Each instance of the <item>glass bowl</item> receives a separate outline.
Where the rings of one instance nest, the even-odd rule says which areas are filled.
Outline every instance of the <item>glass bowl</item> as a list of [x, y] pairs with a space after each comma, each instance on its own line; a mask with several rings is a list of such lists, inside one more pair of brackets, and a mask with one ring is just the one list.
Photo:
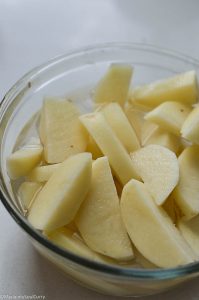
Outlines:
[[199, 275], [199, 262], [192, 264], [170, 269], [158, 269], [150, 270], [143, 269], [118, 267], [100, 264], [78, 256], [53, 244], [29, 224], [22, 213], [6, 171], [6, 159], [12, 151], [17, 137], [25, 125], [36, 112], [41, 108], [43, 96], [48, 95], [52, 96], [56, 95], [70, 95], [79, 106], [82, 111], [87, 111], [91, 110], [91, 100], [90, 93], [111, 62], [122, 62], [134, 65], [134, 71], [133, 84], [138, 85], [193, 69], [199, 74], [199, 61], [183, 55], [148, 45], [136, 44], [130, 44], [109, 44], [86, 48], [58, 57], [34, 69], [27, 74], [14, 85], [6, 95], [1, 103], [0, 112], [0, 151], [1, 155], [0, 172], [0, 184], [1, 192], [0, 197], [6, 209], [20, 227], [25, 231], [35, 247], [39, 252], [63, 270], [76, 281], [85, 286], [105, 294], [120, 296], [140, 296], [159, 293]]

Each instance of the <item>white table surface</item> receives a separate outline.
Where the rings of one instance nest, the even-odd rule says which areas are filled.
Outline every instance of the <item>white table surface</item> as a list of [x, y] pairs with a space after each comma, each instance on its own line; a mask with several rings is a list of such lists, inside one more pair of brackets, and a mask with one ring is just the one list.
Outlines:
[[[80, 46], [102, 42], [125, 41], [149, 43], [173, 49], [192, 56], [199, 59], [199, 1], [193, 0], [88, 0], [0, 0], [0, 99], [15, 81], [31, 68], [53, 57]], [[0, 295], [6, 294], [13, 295], [45, 295], [48, 300], [64, 299], [77, 300], [82, 299], [91, 300], [106, 300], [112, 298], [100, 295], [78, 286], [37, 254], [24, 234], [0, 203]], [[160, 299], [165, 300], [194, 300], [199, 299], [199, 278], [174, 290], [161, 295], [149, 297], [150, 300]]]

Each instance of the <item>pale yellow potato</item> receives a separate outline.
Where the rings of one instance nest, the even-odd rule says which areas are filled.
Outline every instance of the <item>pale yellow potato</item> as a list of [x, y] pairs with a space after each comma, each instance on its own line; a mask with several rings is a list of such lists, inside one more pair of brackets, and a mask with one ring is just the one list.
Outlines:
[[157, 269], [157, 266], [152, 263], [143, 256], [136, 248], [135, 246], [133, 249], [134, 250], [135, 260], [138, 264], [139, 265], [144, 268], [147, 269]]
[[183, 238], [162, 207], [158, 207], [153, 200], [144, 184], [135, 180], [131, 180], [124, 187], [121, 199], [121, 209], [122, 217], [128, 233], [133, 243], [140, 253], [148, 260], [157, 266], [165, 268], [174, 267], [190, 263], [196, 260], [196, 256]]
[[40, 191], [43, 185], [41, 183], [33, 182], [23, 182], [20, 186], [18, 190], [18, 194], [20, 202], [24, 210], [26, 210], [30, 208], [32, 201], [33, 200], [35, 195]]
[[92, 181], [90, 190], [88, 195], [84, 202], [83, 202], [75, 220], [80, 233], [89, 248], [97, 252], [115, 259], [123, 261], [131, 260], [133, 257], [133, 250], [121, 217], [120, 211], [119, 200], [109, 164], [107, 157], [98, 158], [93, 164], [92, 171]]
[[145, 141], [142, 146], [146, 146], [151, 144], [155, 144], [163, 146], [176, 153], [177, 154], [179, 153], [181, 146], [181, 142], [180, 138], [175, 135], [171, 133], [166, 131], [159, 127], [157, 127], [145, 140]]
[[102, 79], [100, 80], [95, 89], [94, 97], [94, 101], [97, 103], [103, 103], [116, 102], [123, 106], [128, 97], [129, 88], [132, 76], [132, 72], [133, 70], [131, 66], [132, 65], [122, 64], [115, 64], [117, 63], [110, 65], [109, 69], [108, 70]]
[[140, 144], [137, 136], [128, 119], [122, 109], [120, 105], [116, 103], [111, 103], [102, 107], [101, 111], [104, 116], [111, 127], [123, 145], [129, 153], [134, 151], [140, 148]]
[[147, 140], [153, 133], [154, 132], [155, 132], [158, 127], [158, 125], [149, 121], [145, 120], [143, 120], [143, 123], [141, 133], [141, 144], [142, 146], [145, 145], [145, 144]]
[[76, 236], [73, 231], [65, 227], [63, 227], [49, 234], [48, 237], [52, 242], [61, 247], [71, 252], [72, 253], [87, 259], [105, 264], [110, 263], [112, 263], [112, 261], [105, 257], [93, 251], [86, 245], [81, 240], [81, 239]]
[[196, 106], [187, 117], [181, 129], [181, 133], [184, 138], [196, 144], [199, 144], [199, 106]]
[[39, 166], [35, 168], [29, 173], [28, 178], [29, 181], [40, 182], [45, 182], [49, 180], [49, 179], [55, 171], [59, 168], [60, 164], [59, 162], [59, 164], [55, 164], [42, 166]]
[[79, 112], [75, 104], [68, 100], [60, 98], [45, 98], [43, 104], [40, 123], [40, 134], [44, 147], [44, 155], [47, 162], [52, 164], [61, 162], [71, 155], [86, 151], [88, 137], [87, 134], [79, 120]]
[[29, 146], [20, 149], [11, 154], [7, 159], [7, 170], [8, 174], [11, 179], [16, 179], [20, 177], [25, 176], [35, 167], [41, 162], [42, 157], [43, 147], [40, 145], [27, 145]]
[[94, 113], [87, 114], [81, 116], [80, 119], [82, 123], [88, 131], [95, 141], [105, 156], [107, 156], [110, 164], [113, 169], [115, 174], [120, 182], [124, 185], [132, 178], [140, 179], [139, 177], [134, 169], [130, 156], [108, 123], [103, 115], [99, 111]]
[[144, 182], [150, 193], [157, 205], [162, 205], [166, 200], [169, 195], [173, 190], [177, 184], [179, 179], [179, 170], [178, 161], [176, 156], [173, 152], [166, 148], [162, 146], [158, 145], [149, 145], [136, 151], [131, 154], [132, 163], [134, 168]]
[[157, 106], [166, 101], [176, 101], [180, 103], [189, 105], [194, 104], [197, 100], [198, 96], [198, 92], [197, 79], [195, 71], [189, 71], [169, 78], [158, 81], [145, 85], [135, 88], [132, 92], [131, 101], [137, 104], [153, 108]]
[[186, 148], [180, 155], [178, 159], [179, 164], [180, 172], [179, 182], [175, 189], [173, 193], [173, 197], [174, 197], [176, 202], [182, 211], [186, 219], [190, 219], [199, 214], [199, 146], [195, 145]]
[[196, 217], [186, 222], [182, 220], [181, 219], [178, 223], [178, 227], [180, 231], [184, 238], [199, 258], [199, 216], [196, 216]]
[[171, 193], [164, 203], [162, 207], [163, 207], [163, 208], [169, 216], [175, 225], [176, 223], [177, 225], [178, 220], [182, 217], [182, 213], [176, 203], [172, 193]]
[[91, 153], [92, 155], [92, 157], [94, 160], [98, 158], [103, 156], [103, 154], [93, 138], [91, 137], [93, 136], [89, 136], [88, 143], [86, 151]]
[[135, 131], [140, 143], [141, 143], [141, 136], [143, 124], [145, 122], [144, 118], [144, 114], [143, 112], [139, 110], [134, 108], [134, 106], [128, 103], [127, 103], [124, 109], [124, 111], [131, 125]]
[[77, 154], [66, 159], [53, 174], [36, 197], [31, 207], [28, 217], [29, 222], [37, 229], [48, 231], [52, 231], [71, 222], [74, 218], [81, 204], [85, 198], [90, 187], [91, 179], [92, 158], [90, 153], [80, 153], [82, 154]]
[[144, 118], [149, 121], [155, 123], [164, 129], [164, 130], [174, 134], [178, 136], [180, 136], [180, 131], [183, 124], [185, 120], [191, 111], [191, 107], [177, 102], [169, 101], [161, 104], [157, 107], [148, 113], [146, 114]]

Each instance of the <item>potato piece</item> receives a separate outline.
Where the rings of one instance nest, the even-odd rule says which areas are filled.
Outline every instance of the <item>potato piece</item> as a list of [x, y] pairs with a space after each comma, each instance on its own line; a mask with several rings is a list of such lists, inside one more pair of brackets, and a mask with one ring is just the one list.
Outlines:
[[181, 131], [182, 137], [183, 137], [188, 140], [194, 143], [199, 144], [199, 106], [197, 107], [195, 107], [188, 116], [183, 124]]
[[181, 220], [179, 221], [178, 226], [179, 229], [184, 238], [199, 258], [199, 216], [196, 216], [196, 217], [192, 219], [187, 222], [185, 222]]
[[121, 107], [116, 103], [111, 103], [102, 107], [102, 113], [113, 130], [126, 149], [129, 153], [134, 151], [140, 148], [140, 144], [137, 136], [134, 130], [130, 124]]
[[127, 104], [124, 109], [124, 111], [131, 125], [135, 131], [138, 138], [141, 144], [141, 135], [143, 123], [145, 122], [144, 118], [144, 114], [143, 112], [139, 110], [134, 108], [132, 105], [128, 104]]
[[23, 182], [20, 186], [18, 190], [18, 194], [20, 201], [21, 204], [24, 210], [30, 209], [31, 203], [35, 195], [39, 192], [43, 185], [39, 183], [35, 182]]
[[164, 210], [160, 207], [156, 206], [147, 189], [143, 183], [135, 180], [131, 180], [124, 187], [121, 199], [121, 207], [122, 217], [129, 235], [132, 241], [141, 254], [152, 263], [160, 267], [166, 268], [169, 267], [174, 267], [192, 262], [196, 260], [196, 256], [180, 234]]
[[138, 87], [133, 90], [132, 95], [131, 101], [141, 105], [153, 108], [157, 106], [166, 101], [170, 101], [170, 100], [179, 102], [183, 104], [194, 104], [197, 100], [198, 96], [198, 92], [197, 79], [195, 71], [189, 71], [169, 78], [146, 85]]
[[103, 103], [116, 102], [123, 106], [128, 97], [128, 93], [132, 75], [132, 66], [123, 64], [111, 64], [107, 72], [104, 76], [100, 81], [95, 89], [94, 100], [97, 103]]
[[58, 229], [50, 234], [49, 233], [48, 237], [52, 242], [76, 255], [89, 259], [89, 260], [99, 262], [104, 264], [111, 263], [112, 263], [112, 261], [105, 257], [97, 253], [96, 253], [86, 246], [71, 230], [65, 227]]
[[146, 144], [145, 143], [150, 136], [155, 132], [158, 127], [158, 125], [146, 120], [143, 121], [143, 122], [141, 134], [141, 144], [142, 146]]
[[81, 124], [79, 120], [79, 112], [76, 106], [70, 101], [65, 99], [57, 98], [46, 98], [44, 101], [42, 110], [40, 128], [40, 135], [42, 135], [42, 139], [44, 144], [44, 152], [45, 160], [49, 163], [58, 163], [64, 161], [68, 157], [77, 153], [84, 152], [87, 146], [87, 141], [88, 137], [86, 132]]
[[89, 136], [89, 138], [87, 148], [87, 152], [90, 152], [92, 155], [92, 157], [94, 160], [98, 158], [103, 156], [103, 154], [93, 138], [91, 137], [93, 136]]
[[26, 176], [35, 166], [39, 164], [42, 158], [43, 147], [40, 145], [27, 145], [29, 146], [20, 149], [16, 151], [9, 156], [7, 160], [7, 169], [9, 177], [14, 180], [22, 176]]
[[179, 138], [173, 134], [166, 131], [161, 128], [157, 127], [146, 139], [143, 145], [146, 146], [151, 144], [155, 144], [160, 145], [167, 148], [177, 154], [179, 153], [181, 145], [181, 142]]
[[178, 136], [180, 136], [180, 131], [183, 124], [188, 115], [191, 111], [191, 107], [185, 105], [177, 102], [173, 102], [169, 101], [170, 102], [165, 102], [160, 105], [150, 112], [146, 114], [144, 118], [147, 120], [157, 124], [163, 128], [164, 130], [172, 133]]
[[43, 166], [39, 166], [33, 169], [31, 172], [28, 176], [28, 180], [30, 181], [41, 182], [45, 182], [49, 180], [49, 179], [55, 171], [59, 168], [60, 164], [59, 162], [59, 164], [47, 165]]
[[169, 216], [175, 225], [176, 223], [177, 225], [178, 220], [182, 217], [182, 212], [181, 212], [179, 207], [178, 207], [172, 194], [171, 192], [171, 194], [164, 203], [162, 207], [163, 207], [163, 208]]
[[52, 231], [59, 227], [66, 225], [71, 222], [74, 218], [89, 189], [91, 180], [91, 163], [92, 161], [90, 153], [81, 153], [70, 157], [62, 163], [61, 163], [59, 167], [53, 174], [35, 199], [31, 208], [28, 218], [29, 222], [36, 228], [41, 230]]
[[132, 163], [135, 169], [142, 179], [155, 201], [157, 205], [162, 205], [169, 195], [173, 190], [177, 184], [179, 179], [179, 170], [178, 161], [176, 155], [168, 149], [159, 145], [149, 145], [145, 147], [138, 150], [131, 154]]
[[84, 240], [89, 247], [91, 249], [97, 252], [115, 259], [124, 261], [133, 259], [133, 252], [131, 244], [122, 221], [120, 213], [119, 199], [117, 193], [114, 183], [107, 157], [98, 158], [93, 164], [92, 173], [92, 181], [90, 190], [88, 196], [82, 205], [75, 220], [78, 228]]
[[190, 146], [185, 149], [180, 155], [178, 159], [180, 171], [180, 177], [179, 182], [172, 194], [176, 202], [182, 211], [186, 219], [190, 219], [199, 214], [199, 146]]
[[126, 151], [124, 147], [114, 132], [109, 125], [104, 117], [99, 111], [95, 113], [87, 114], [80, 117], [81, 121], [100, 148], [104, 155], [108, 157], [110, 164], [119, 180], [123, 185], [128, 182], [132, 178], [140, 178], [134, 170], [130, 157]]
[[135, 260], [138, 264], [139, 265], [144, 268], [149, 269], [157, 269], [157, 266], [152, 263], [148, 260], [134, 247], [135, 259]]

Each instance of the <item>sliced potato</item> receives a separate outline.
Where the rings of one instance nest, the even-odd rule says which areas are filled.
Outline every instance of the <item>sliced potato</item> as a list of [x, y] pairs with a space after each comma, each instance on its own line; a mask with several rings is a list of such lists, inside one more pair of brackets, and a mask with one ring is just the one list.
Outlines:
[[168, 101], [161, 104], [153, 110], [145, 115], [145, 119], [152, 122], [157, 124], [163, 128], [164, 130], [172, 133], [176, 135], [180, 136], [180, 131], [183, 124], [185, 120], [191, 111], [191, 107], [177, 102]]
[[81, 116], [80, 119], [82, 123], [94, 139], [97, 144], [105, 156], [107, 156], [109, 160], [111, 166], [120, 182], [123, 184], [127, 183], [131, 178], [140, 178], [135, 171], [129, 155], [120, 141], [108, 123], [105, 118], [100, 112], [95, 112], [97, 113], [92, 113]]
[[89, 138], [87, 148], [87, 152], [90, 152], [92, 155], [92, 157], [94, 160], [98, 158], [103, 156], [103, 154], [93, 138], [91, 137], [93, 136], [89, 136]]
[[199, 216], [196, 216], [196, 217], [192, 219], [187, 222], [180, 220], [178, 224], [178, 227], [180, 231], [184, 238], [199, 258]]
[[74, 218], [89, 189], [91, 180], [91, 167], [92, 159], [90, 153], [81, 153], [70, 157], [62, 163], [60, 165], [50, 178], [41, 191], [36, 197], [32, 205], [28, 218], [29, 222], [37, 229], [48, 231], [52, 231], [59, 227], [66, 225], [71, 222]]
[[193, 104], [197, 101], [198, 97], [198, 92], [197, 79], [195, 71], [189, 71], [169, 78], [136, 88], [132, 92], [131, 101], [141, 105], [153, 108], [157, 106], [166, 101], [170, 101], [170, 100], [179, 102], [183, 104]]
[[170, 267], [174, 267], [192, 262], [196, 260], [196, 256], [180, 234], [164, 210], [156, 205], [148, 192], [148, 191], [144, 184], [135, 180], [131, 180], [124, 187], [121, 199], [121, 207], [122, 217], [128, 233], [132, 241], [138, 250], [144, 257], [157, 266], [165, 268]]
[[42, 136], [44, 147], [44, 153], [45, 159], [49, 164], [58, 163], [64, 161], [68, 157], [77, 153], [84, 152], [87, 146], [87, 141], [88, 137], [87, 134], [79, 120], [79, 112], [76, 106], [70, 101], [65, 99], [57, 98], [46, 98], [44, 101], [42, 110], [40, 128], [40, 136]]
[[183, 124], [181, 131], [182, 136], [186, 139], [194, 143], [199, 144], [199, 106], [196, 106], [188, 116]]
[[107, 72], [104, 76], [100, 81], [95, 89], [94, 100], [97, 103], [103, 103], [116, 102], [123, 106], [128, 97], [128, 93], [132, 75], [132, 68], [130, 65], [122, 64], [112, 64], [109, 68]]
[[16, 179], [20, 177], [25, 176], [35, 167], [39, 164], [42, 158], [43, 147], [40, 145], [31, 145], [33, 146], [28, 145], [28, 147], [21, 148], [10, 155], [7, 160], [7, 168], [8, 174], [11, 179]]
[[186, 148], [180, 155], [178, 159], [179, 163], [180, 171], [180, 177], [179, 182], [172, 194], [176, 202], [182, 211], [186, 219], [190, 219], [199, 214], [199, 146], [195, 145], [196, 146], [191, 146]]
[[145, 147], [132, 153], [131, 156], [133, 166], [136, 171], [142, 179], [155, 201], [157, 205], [162, 205], [169, 195], [173, 190], [177, 184], [179, 179], [179, 170], [178, 161], [176, 156], [173, 152], [166, 148], [159, 145], [149, 145]]
[[65, 227], [63, 227], [49, 234], [48, 237], [52, 242], [65, 249], [77, 255], [88, 259], [94, 261], [99, 262], [104, 264], [111, 263], [113, 262], [109, 259], [93, 251], [82, 242], [71, 230]]
[[143, 120], [143, 122], [141, 134], [141, 144], [142, 146], [145, 145], [146, 142], [149, 137], [157, 130], [158, 126], [158, 125], [149, 121], [145, 120]]
[[133, 252], [132, 247], [121, 218], [120, 211], [119, 200], [111, 172], [107, 157], [98, 158], [93, 164], [92, 173], [92, 181], [90, 190], [88, 196], [83, 203], [75, 220], [78, 228], [84, 240], [89, 247], [91, 249], [97, 252], [115, 259], [124, 261], [133, 259]]
[[129, 153], [134, 151], [140, 148], [140, 144], [137, 136], [134, 130], [130, 124], [127, 118], [120, 105], [116, 103], [111, 103], [102, 107], [102, 113], [113, 130], [126, 149]]
[[138, 138], [141, 144], [141, 136], [142, 128], [144, 121], [144, 114], [143, 112], [139, 110], [134, 108], [132, 104], [127, 103], [127, 104], [124, 109], [124, 111], [131, 125], [135, 131]]
[[182, 212], [181, 212], [179, 207], [178, 207], [172, 194], [171, 192], [171, 195], [167, 198], [162, 207], [163, 207], [163, 208], [169, 216], [175, 225], [176, 223], [177, 225], [177, 223], [182, 216]]
[[49, 180], [49, 179], [55, 171], [59, 168], [60, 164], [59, 162], [59, 164], [47, 165], [43, 166], [39, 166], [33, 169], [31, 172], [28, 176], [28, 180], [30, 181], [41, 182], [45, 182]]
[[152, 144], [155, 144], [160, 145], [167, 148], [177, 154], [179, 153], [181, 145], [181, 140], [175, 135], [171, 133], [166, 131], [159, 127], [157, 127], [145, 140], [146, 141], [142, 144], [145, 146]]
[[43, 185], [41, 183], [33, 182], [23, 182], [20, 186], [18, 190], [18, 194], [20, 202], [23, 208], [24, 209], [26, 210], [30, 208], [31, 203], [35, 195], [39, 192]]

